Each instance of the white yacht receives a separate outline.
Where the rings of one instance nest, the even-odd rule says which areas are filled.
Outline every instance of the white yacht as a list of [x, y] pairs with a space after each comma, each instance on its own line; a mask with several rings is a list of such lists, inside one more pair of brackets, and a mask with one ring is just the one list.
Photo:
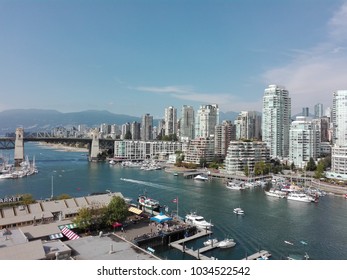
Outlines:
[[242, 208], [238, 207], [239, 208], [234, 208], [233, 212], [236, 214], [240, 215], [244, 215], [244, 210]]
[[231, 181], [227, 182], [226, 186], [228, 189], [237, 190], [241, 190], [245, 189], [244, 184], [242, 182], [236, 181]]
[[315, 200], [316, 199], [302, 192], [289, 192], [286, 199], [291, 200], [303, 202], [314, 202]]
[[148, 197], [145, 195], [140, 195], [138, 198], [138, 202], [141, 208], [142, 208], [153, 211], [159, 211], [160, 209], [160, 205], [159, 201], [156, 200]]
[[206, 241], [202, 243], [206, 246], [212, 245], [213, 247], [213, 245], [218, 243], [218, 239], [214, 238], [211, 238]]
[[198, 215], [195, 213], [190, 213], [185, 216], [185, 222], [188, 224], [193, 225], [200, 229], [212, 229], [210, 228], [214, 225], [209, 222], [206, 221], [203, 216]]
[[218, 247], [221, 248], [228, 248], [233, 247], [237, 244], [234, 241], [234, 239], [227, 238], [225, 239], [220, 242], [219, 241]]
[[287, 195], [287, 193], [283, 191], [273, 188], [272, 188], [268, 191], [264, 191], [267, 196], [282, 198], [285, 198]]
[[194, 180], [204, 181], [207, 181], [208, 179], [208, 177], [203, 175], [200, 175], [200, 174], [196, 176], [195, 175]]

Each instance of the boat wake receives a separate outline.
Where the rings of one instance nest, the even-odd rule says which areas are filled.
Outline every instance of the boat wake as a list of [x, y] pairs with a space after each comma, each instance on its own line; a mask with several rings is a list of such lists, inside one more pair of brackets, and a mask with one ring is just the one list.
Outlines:
[[154, 183], [150, 182], [149, 182], [138, 180], [124, 178], [120, 178], [120, 180], [133, 183], [147, 186], [159, 189], [175, 191], [175, 188], [170, 187]]

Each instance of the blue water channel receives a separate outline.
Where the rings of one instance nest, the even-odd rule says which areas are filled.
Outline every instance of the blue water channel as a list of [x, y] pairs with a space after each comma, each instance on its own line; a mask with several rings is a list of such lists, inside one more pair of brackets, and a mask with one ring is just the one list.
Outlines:
[[[17, 194], [30, 193], [37, 199], [48, 198], [52, 195], [68, 194], [75, 197], [87, 195], [94, 192], [103, 192], [107, 189], [116, 192], [121, 192], [123, 196], [132, 198], [136, 201], [137, 196], [145, 192], [151, 197], [160, 201], [161, 205], [167, 205], [170, 212], [178, 209], [178, 213], [181, 217], [190, 212], [194, 211], [203, 216], [214, 224], [213, 237], [220, 240], [230, 236], [237, 243], [236, 247], [225, 249], [215, 249], [205, 254], [220, 259], [241, 259], [256, 252], [260, 249], [269, 251], [272, 255], [272, 259], [285, 259], [288, 255], [301, 258], [307, 253], [311, 259], [320, 260], [347, 260], [347, 199], [331, 195], [323, 196], [318, 203], [306, 203], [286, 200], [266, 196], [262, 188], [257, 188], [240, 191], [227, 189], [222, 179], [215, 179], [205, 182], [197, 181], [176, 176], [163, 170], [147, 171], [136, 168], [125, 168], [118, 165], [113, 166], [106, 163], [89, 163], [85, 152], [67, 152], [50, 149], [34, 143], [25, 143], [25, 153], [31, 161], [34, 156], [39, 173], [35, 175], [18, 179], [0, 179], [0, 198]], [[163, 246], [156, 248], [156, 254], [165, 259], [193, 259], [178, 250]], [[202, 238], [186, 245], [197, 250], [207, 238]], [[244, 216], [235, 215], [232, 210], [237, 207], [241, 207], [245, 212]], [[13, 157], [13, 151], [1, 151], [3, 156]], [[178, 205], [172, 202], [174, 198], [178, 198]], [[291, 241], [294, 245], [286, 244], [284, 240]], [[299, 242], [304, 240], [307, 244]]]

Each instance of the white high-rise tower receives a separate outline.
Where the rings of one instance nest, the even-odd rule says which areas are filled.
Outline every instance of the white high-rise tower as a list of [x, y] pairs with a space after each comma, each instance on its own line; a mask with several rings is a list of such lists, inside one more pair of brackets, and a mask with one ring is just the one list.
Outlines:
[[183, 104], [181, 113], [180, 132], [180, 136], [181, 140], [185, 140], [183, 139], [189, 140], [194, 139], [195, 120], [194, 111], [193, 107], [191, 106], [184, 105]]
[[197, 112], [195, 130], [196, 128], [195, 138], [210, 138], [208, 137], [214, 136], [215, 130], [215, 126], [220, 123], [219, 122], [219, 109], [217, 104], [212, 104], [214, 105], [201, 105], [198, 111]]
[[289, 92], [283, 87], [275, 85], [270, 85], [264, 90], [263, 103], [262, 132], [262, 140], [266, 143], [270, 150], [270, 156], [280, 158], [287, 157], [289, 153], [289, 132], [291, 120], [291, 99], [289, 96]]
[[347, 124], [347, 90], [339, 90], [333, 93], [333, 99], [332, 119], [333, 125], [333, 141], [334, 145], [332, 149], [332, 167], [331, 169], [333, 173], [338, 174], [339, 178], [347, 179]]
[[165, 135], [168, 136], [174, 134], [176, 135], [177, 133], [177, 109], [171, 106], [167, 108], [165, 108], [165, 120], [164, 118], [165, 124]]

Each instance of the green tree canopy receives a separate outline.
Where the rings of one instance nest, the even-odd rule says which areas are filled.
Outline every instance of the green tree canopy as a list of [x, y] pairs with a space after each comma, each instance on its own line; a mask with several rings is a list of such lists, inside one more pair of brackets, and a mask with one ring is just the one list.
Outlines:
[[306, 170], [309, 171], [315, 171], [316, 169], [316, 164], [313, 158], [311, 156], [310, 159], [306, 166]]
[[84, 207], [80, 209], [77, 216], [73, 219], [73, 222], [77, 224], [78, 228], [83, 229], [81, 230], [86, 230], [92, 225], [93, 221], [93, 217], [92, 210], [85, 207]]
[[123, 198], [122, 198], [118, 196], [114, 196], [107, 207], [106, 208], [105, 214], [104, 216], [105, 224], [111, 226], [115, 221], [121, 222], [125, 220], [128, 215], [128, 206]]

